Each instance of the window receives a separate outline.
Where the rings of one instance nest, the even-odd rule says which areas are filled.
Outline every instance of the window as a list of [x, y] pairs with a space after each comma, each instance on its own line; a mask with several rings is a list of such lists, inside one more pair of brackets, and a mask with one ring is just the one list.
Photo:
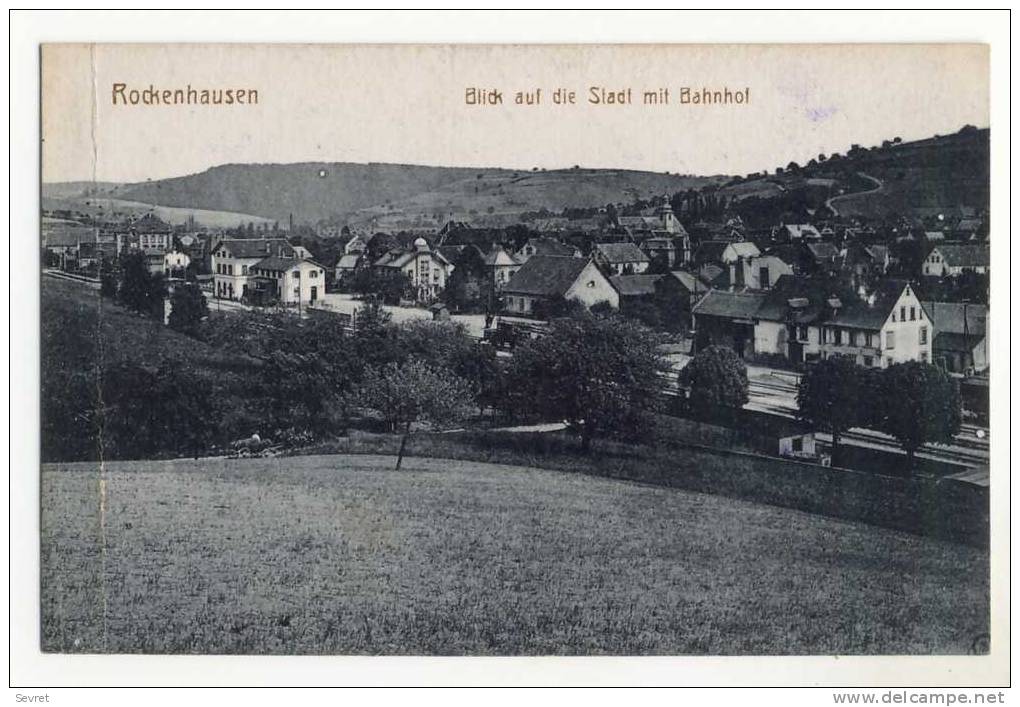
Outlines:
[[798, 326], [798, 339], [804, 341], [808, 340], [808, 328], [805, 326]]
[[921, 352], [920, 356], [920, 360], [923, 364], [928, 362], [928, 354], [925, 350], [925, 352]]
[[928, 331], [926, 326], [922, 326], [919, 330], [919, 343], [926, 346], [928, 338]]
[[312, 272], [311, 270], [309, 277], [312, 279], [316, 279], [318, 276], [318, 271], [313, 270]]
[[838, 328], [833, 329], [834, 342], [837, 346], [842, 344], [842, 331]]
[[900, 316], [899, 314], [900, 321], [906, 321], [906, 307], [901, 305], [900, 310]]
[[300, 270], [296, 270], [294, 271], [293, 271], [292, 275], [294, 279], [300, 279], [301, 275]]
[[795, 437], [791, 440], [792, 446], [792, 452], [798, 453], [803, 451], [803, 437]]
[[911, 306], [909, 312], [910, 310], [910, 320], [915, 322], [916, 318], [916, 308], [913, 306]]
[[866, 332], [864, 336], [865, 338], [865, 347], [874, 347], [874, 337], [872, 332]]
[[886, 366], [892, 366], [893, 364], [893, 359], [890, 357], [886, 357]]
[[885, 349], [891, 349], [895, 348], [895, 331], [886, 331], [886, 342]]
[[242, 265], [242, 270], [241, 274], [243, 275], [247, 275], [248, 273], [248, 266], [246, 265]]
[[871, 356], [863, 356], [863, 363], [865, 367], [872, 367], [874, 364], [874, 358]]

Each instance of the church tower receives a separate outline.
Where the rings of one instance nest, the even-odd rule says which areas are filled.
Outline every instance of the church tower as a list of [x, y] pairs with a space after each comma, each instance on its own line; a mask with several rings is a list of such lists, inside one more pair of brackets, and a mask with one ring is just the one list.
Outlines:
[[668, 233], [673, 234], [678, 232], [676, 217], [668, 200], [664, 204], [657, 209], [656, 214], [660, 221], [662, 230]]

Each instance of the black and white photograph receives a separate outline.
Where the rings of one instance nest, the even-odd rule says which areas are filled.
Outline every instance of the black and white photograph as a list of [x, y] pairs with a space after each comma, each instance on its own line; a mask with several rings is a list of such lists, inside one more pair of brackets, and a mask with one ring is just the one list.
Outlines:
[[981, 43], [783, 44], [344, 44], [43, 42], [39, 47], [38, 430], [38, 473], [38, 650], [43, 656], [782, 657], [988, 657], [1009, 642], [1009, 626], [993, 620], [991, 505], [1008, 487], [1008, 466], [992, 465], [992, 389], [1006, 383], [1009, 363], [993, 347], [993, 320], [1008, 331], [1008, 303], [991, 298], [993, 279], [1008, 278], [1008, 257], [991, 269], [993, 242], [1010, 237], [1006, 215], [991, 213], [991, 163], [1009, 135], [991, 120], [989, 46]]

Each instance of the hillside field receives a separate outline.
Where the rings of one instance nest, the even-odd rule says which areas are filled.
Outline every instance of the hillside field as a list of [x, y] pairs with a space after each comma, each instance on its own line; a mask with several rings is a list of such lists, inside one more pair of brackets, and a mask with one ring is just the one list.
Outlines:
[[410, 459], [404, 472], [391, 471], [392, 457], [335, 455], [249, 460], [197, 460], [43, 465], [41, 480], [42, 650], [86, 653], [561, 654], [965, 654], [988, 633], [988, 554], [977, 549], [779, 508], [695, 493], [553, 471], [459, 461]]

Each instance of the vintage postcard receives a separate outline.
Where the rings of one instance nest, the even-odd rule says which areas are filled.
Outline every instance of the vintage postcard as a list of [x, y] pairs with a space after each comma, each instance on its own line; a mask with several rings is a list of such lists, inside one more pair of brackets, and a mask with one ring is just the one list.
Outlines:
[[989, 47], [983, 44], [583, 45], [44, 44], [41, 48], [41, 307], [40, 646], [45, 654], [155, 654], [313, 656], [917, 656], [984, 660], [1008, 639], [1008, 626], [992, 621], [989, 504], [1001, 471], [991, 466], [989, 384], [1005, 360], [991, 360], [990, 249], [1004, 222], [990, 211]]

